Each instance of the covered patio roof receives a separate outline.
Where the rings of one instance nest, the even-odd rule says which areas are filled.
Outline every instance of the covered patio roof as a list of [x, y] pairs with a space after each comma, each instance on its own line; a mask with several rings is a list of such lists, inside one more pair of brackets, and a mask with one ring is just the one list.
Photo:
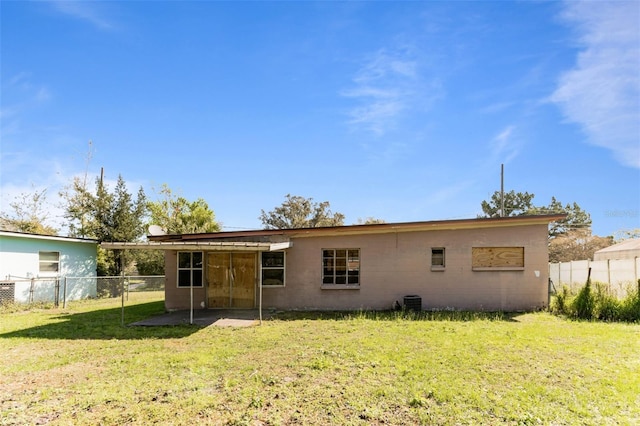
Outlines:
[[292, 246], [292, 242], [275, 243], [261, 242], [231, 242], [227, 241], [223, 242], [219, 241], [173, 241], [171, 242], [103, 242], [99, 245], [105, 249], [119, 249], [158, 250], [204, 251], [249, 251], [254, 252], [275, 251], [287, 249]]

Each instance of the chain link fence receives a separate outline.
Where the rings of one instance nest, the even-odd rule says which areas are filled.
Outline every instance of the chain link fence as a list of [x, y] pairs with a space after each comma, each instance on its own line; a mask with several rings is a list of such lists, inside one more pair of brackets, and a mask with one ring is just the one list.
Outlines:
[[119, 276], [115, 277], [97, 277], [96, 289], [97, 297], [103, 298], [107, 297], [120, 297], [123, 293], [127, 294], [131, 292], [160, 291], [164, 291], [165, 281], [165, 276]]
[[[61, 277], [49, 277], [27, 278], [9, 276], [4, 280], [0, 281], [0, 303], [6, 304], [15, 303], [25, 303], [30, 304], [44, 302], [53, 302], [57, 307], [61, 301], [65, 299], [66, 293], [65, 278]], [[88, 286], [83, 298], [92, 297], [90, 285]]]

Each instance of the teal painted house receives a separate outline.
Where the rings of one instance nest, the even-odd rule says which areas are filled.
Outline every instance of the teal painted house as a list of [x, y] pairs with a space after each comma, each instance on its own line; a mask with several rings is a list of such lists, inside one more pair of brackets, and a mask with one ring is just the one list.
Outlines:
[[96, 279], [97, 241], [92, 240], [4, 231], [0, 231], [0, 301], [30, 302], [41, 301], [77, 300], [96, 296]]

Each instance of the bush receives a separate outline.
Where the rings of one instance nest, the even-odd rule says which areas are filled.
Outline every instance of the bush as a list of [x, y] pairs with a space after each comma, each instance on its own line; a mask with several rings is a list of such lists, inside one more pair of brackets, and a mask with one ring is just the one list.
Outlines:
[[562, 315], [569, 315], [569, 309], [571, 294], [569, 287], [564, 285], [561, 291], [555, 295], [555, 296], [551, 301], [551, 312], [555, 314]]
[[610, 293], [610, 290], [608, 285], [601, 283], [596, 283], [596, 292], [595, 296], [596, 308], [596, 317], [601, 320], [608, 321], [615, 321], [620, 315], [620, 301]]
[[572, 312], [574, 316], [580, 319], [592, 319], [596, 317], [595, 313], [596, 301], [594, 293], [592, 291], [590, 278], [583, 288], [579, 291], [572, 304]]
[[619, 315], [619, 319], [623, 321], [636, 322], [640, 321], [640, 291], [636, 290], [628, 292], [627, 296], [620, 302]]
[[626, 296], [620, 300], [615, 297], [610, 293], [608, 285], [600, 283], [595, 283], [595, 291], [589, 280], [579, 291], [574, 297], [569, 288], [565, 285], [561, 291], [553, 297], [550, 308], [552, 313], [578, 319], [612, 321], [640, 322], [640, 293], [637, 289], [629, 290]]

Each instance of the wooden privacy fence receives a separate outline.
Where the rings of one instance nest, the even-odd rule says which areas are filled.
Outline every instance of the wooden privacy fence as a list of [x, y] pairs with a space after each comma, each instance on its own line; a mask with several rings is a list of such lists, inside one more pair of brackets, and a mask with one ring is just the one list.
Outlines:
[[636, 257], [629, 259], [605, 260], [596, 261], [584, 260], [567, 262], [553, 263], [549, 263], [549, 276], [557, 291], [565, 284], [573, 290], [577, 290], [585, 284], [587, 280], [589, 268], [591, 268], [591, 282], [597, 282], [608, 284], [610, 291], [615, 295], [619, 297], [623, 297], [627, 295], [629, 291], [638, 290], [638, 282], [640, 270], [640, 258]]

